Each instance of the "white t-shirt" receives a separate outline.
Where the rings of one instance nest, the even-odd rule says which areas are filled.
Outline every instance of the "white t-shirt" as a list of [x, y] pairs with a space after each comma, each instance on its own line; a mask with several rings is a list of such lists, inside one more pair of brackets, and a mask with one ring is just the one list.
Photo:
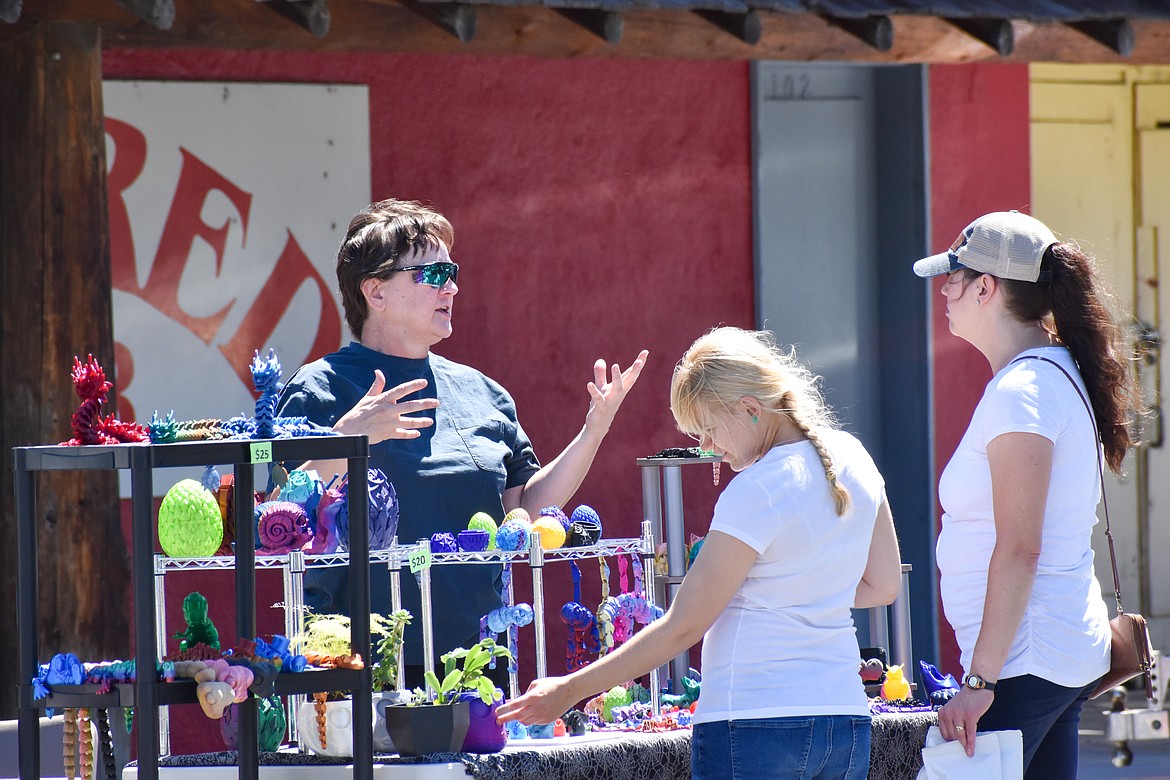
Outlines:
[[884, 496], [884, 481], [862, 444], [847, 432], [826, 430], [820, 434], [832, 455], [840, 479], [852, 496], [852, 511], [838, 518], [831, 490], [814, 447], [807, 440], [777, 447], [735, 477], [719, 497], [710, 529], [736, 537], [759, 553], [743, 584], [705, 636], [702, 654], [702, 691], [694, 722], [815, 715], [869, 715], [870, 709], [858, 671], [859, 649], [850, 609], [867, 562], [876, 515]]
[[[1002, 434], [1013, 432], [1036, 433], [1054, 442], [1053, 465], [1042, 531], [1042, 548], [1030, 599], [999, 678], [1030, 674], [1067, 687], [1081, 687], [1100, 677], [1109, 667], [1108, 612], [1094, 574], [1091, 532], [1098, 519], [1094, 511], [1100, 498], [1099, 449], [1088, 410], [1067, 377], [1056, 367], [1039, 359], [1009, 363], [991, 379], [964, 435], [940, 479], [939, 496], [944, 512], [936, 550], [944, 612], [957, 635], [963, 668], [968, 671], [982, 620], [989, 563], [996, 538], [986, 444]], [[1064, 346], [1027, 350], [1024, 355], [1040, 355], [1062, 365], [1086, 392], [1074, 362]]]

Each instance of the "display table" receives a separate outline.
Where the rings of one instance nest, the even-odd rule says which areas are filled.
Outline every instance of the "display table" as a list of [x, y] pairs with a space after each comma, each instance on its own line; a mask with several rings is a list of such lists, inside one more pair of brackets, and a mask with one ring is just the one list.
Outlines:
[[[580, 737], [511, 741], [502, 753], [483, 755], [459, 753], [433, 754], [424, 758], [375, 755], [374, 777], [386, 780], [473, 777], [483, 780], [516, 780], [532, 778], [553, 778], [568, 780], [615, 780], [625, 778], [672, 780], [690, 778], [690, 730], [680, 730], [655, 734], [631, 733], [593, 733]], [[869, 780], [914, 780], [921, 766], [921, 750], [927, 729], [935, 722], [935, 713], [901, 713], [875, 715]], [[327, 780], [351, 777], [352, 766], [344, 760], [290, 752], [261, 754], [260, 773], [262, 780]], [[216, 780], [236, 777], [236, 755], [233, 751], [159, 758], [160, 777], [172, 780]], [[123, 780], [137, 780], [136, 768], [132, 763], [123, 773]]]

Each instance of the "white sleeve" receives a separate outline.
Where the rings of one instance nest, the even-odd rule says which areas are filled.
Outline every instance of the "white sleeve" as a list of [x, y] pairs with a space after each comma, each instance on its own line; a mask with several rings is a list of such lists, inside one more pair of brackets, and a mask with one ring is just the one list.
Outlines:
[[779, 524], [775, 522], [765, 522], [764, 518], [775, 517], [768, 494], [756, 481], [740, 478], [733, 480], [720, 496], [716, 504], [710, 530], [725, 533], [743, 542], [760, 554], [766, 550], [780, 530]]

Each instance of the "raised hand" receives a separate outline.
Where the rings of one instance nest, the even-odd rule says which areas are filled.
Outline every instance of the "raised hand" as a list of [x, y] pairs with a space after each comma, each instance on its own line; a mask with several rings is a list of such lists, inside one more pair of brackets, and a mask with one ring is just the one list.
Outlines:
[[648, 351], [643, 349], [633, 363], [623, 371], [617, 363], [612, 365], [608, 379], [606, 375], [606, 362], [599, 358], [594, 365], [594, 380], [586, 386], [591, 400], [585, 423], [586, 428], [603, 434], [607, 432], [617, 412], [629, 391], [637, 381], [648, 357]]
[[345, 435], [367, 435], [371, 444], [388, 439], [406, 439], [419, 437], [422, 433], [419, 429], [431, 426], [434, 422], [430, 417], [413, 415], [440, 406], [437, 398], [402, 399], [427, 387], [428, 383], [425, 379], [411, 380], [386, 391], [384, 374], [379, 370], [375, 370], [375, 379], [366, 395], [335, 423], [334, 430]]

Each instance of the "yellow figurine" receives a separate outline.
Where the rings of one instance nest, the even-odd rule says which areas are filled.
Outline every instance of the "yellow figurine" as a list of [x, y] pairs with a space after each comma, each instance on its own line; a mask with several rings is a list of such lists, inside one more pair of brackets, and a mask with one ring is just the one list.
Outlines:
[[885, 680], [882, 685], [881, 694], [882, 698], [889, 701], [906, 699], [910, 697], [911, 687], [904, 675], [901, 665], [894, 665], [887, 668]]

